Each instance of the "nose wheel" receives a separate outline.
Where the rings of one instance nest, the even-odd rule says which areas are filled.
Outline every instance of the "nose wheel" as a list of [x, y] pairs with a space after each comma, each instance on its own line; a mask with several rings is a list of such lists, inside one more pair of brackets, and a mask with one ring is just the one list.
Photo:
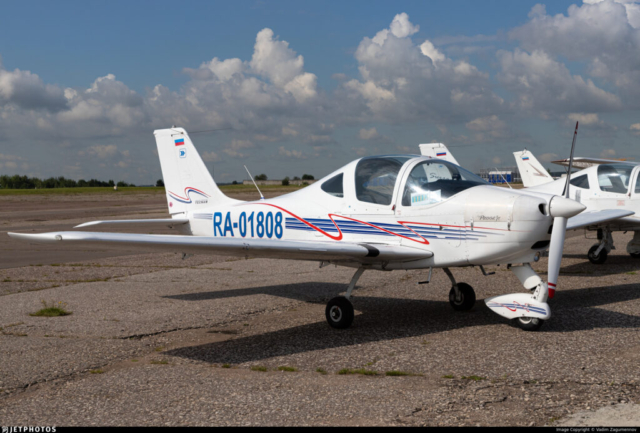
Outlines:
[[327, 321], [331, 327], [338, 329], [345, 329], [351, 326], [354, 319], [354, 308], [350, 301], [344, 297], [340, 296], [341, 297], [336, 297], [330, 300], [327, 304], [325, 312]]
[[544, 320], [536, 318], [528, 317], [521, 317], [514, 320], [517, 326], [526, 331], [536, 331], [544, 324]]
[[451, 305], [455, 310], [459, 311], [463, 311], [470, 310], [474, 306], [476, 299], [475, 291], [471, 286], [465, 283], [457, 283], [457, 293], [455, 286], [451, 288], [449, 295], [449, 300]]

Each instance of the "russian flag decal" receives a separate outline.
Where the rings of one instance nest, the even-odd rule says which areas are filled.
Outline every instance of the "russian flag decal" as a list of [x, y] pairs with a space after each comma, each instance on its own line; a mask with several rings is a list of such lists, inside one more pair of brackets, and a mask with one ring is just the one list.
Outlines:
[[529, 157], [522, 157], [522, 160], [529, 160]]
[[436, 153], [436, 156], [446, 156], [446, 152], [439, 152], [441, 153]]
[[180, 138], [182, 139], [176, 139], [175, 142], [175, 146], [179, 146], [184, 145], [184, 138]]

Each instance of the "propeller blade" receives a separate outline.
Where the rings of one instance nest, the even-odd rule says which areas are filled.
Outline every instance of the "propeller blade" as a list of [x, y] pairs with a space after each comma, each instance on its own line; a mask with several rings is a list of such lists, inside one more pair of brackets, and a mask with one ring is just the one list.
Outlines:
[[565, 187], [563, 192], [564, 198], [557, 196], [553, 198], [550, 203], [550, 215], [554, 216], [554, 221], [549, 248], [548, 269], [548, 298], [550, 299], [554, 297], [557, 286], [557, 280], [559, 275], [567, 226], [568, 218], [582, 212], [586, 207], [575, 201], [569, 199], [570, 195], [570, 179], [578, 127], [577, 121], [572, 142], [569, 165]]
[[554, 221], [549, 249], [548, 264], [548, 296], [550, 299], [554, 297], [557, 284], [557, 280], [559, 275], [565, 237], [568, 218], [564, 217], [555, 217]]

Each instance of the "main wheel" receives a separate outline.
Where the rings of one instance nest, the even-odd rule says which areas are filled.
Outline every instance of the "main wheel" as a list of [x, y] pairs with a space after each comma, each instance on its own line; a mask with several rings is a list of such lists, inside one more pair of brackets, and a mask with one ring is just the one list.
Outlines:
[[451, 305], [455, 310], [462, 311], [470, 310], [474, 305], [476, 300], [476, 296], [474, 291], [472, 287], [465, 283], [458, 283], [458, 289], [460, 293], [459, 299], [456, 299], [456, 293], [454, 288], [452, 286], [449, 296], [449, 300]]
[[630, 256], [634, 258], [640, 258], [640, 253], [630, 253]]
[[599, 245], [593, 245], [589, 250], [588, 254], [588, 258], [591, 263], [596, 264], [601, 264], [605, 262], [606, 260], [608, 255], [606, 249], [603, 248], [598, 255], [595, 255], [596, 250], [599, 248]]
[[345, 329], [352, 325], [354, 318], [354, 309], [350, 301], [346, 297], [339, 296], [330, 300], [327, 304], [325, 313], [326, 313], [327, 322], [334, 328], [341, 329]]
[[535, 331], [539, 329], [543, 324], [544, 320], [536, 318], [526, 317], [522, 317], [515, 319], [517, 326], [526, 331]]

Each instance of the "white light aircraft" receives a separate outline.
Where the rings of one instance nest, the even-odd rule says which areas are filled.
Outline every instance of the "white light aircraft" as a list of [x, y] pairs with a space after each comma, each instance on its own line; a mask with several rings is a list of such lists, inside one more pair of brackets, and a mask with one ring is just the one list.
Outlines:
[[[184, 129], [174, 127], [154, 131], [163, 175], [170, 218], [153, 220], [93, 221], [76, 227], [128, 223], [137, 223], [146, 230], [152, 224], [169, 225], [181, 231], [182, 235], [161, 235], [72, 231], [31, 234], [8, 233], [12, 237], [27, 241], [80, 244], [119, 243], [149, 251], [166, 251], [317, 261], [323, 266], [333, 264], [357, 269], [344, 295], [331, 299], [326, 306], [326, 319], [333, 328], [348, 328], [354, 319], [354, 309], [349, 299], [357, 281], [365, 270], [429, 269], [442, 268], [452, 282], [448, 300], [455, 310], [468, 310], [474, 305], [476, 296], [471, 285], [456, 282], [450, 268], [477, 266], [485, 273], [483, 266], [507, 264], [529, 293], [513, 293], [485, 299], [487, 306], [498, 314], [514, 321], [524, 330], [536, 330], [552, 315], [547, 300], [554, 296], [561, 262], [567, 219], [580, 213], [586, 207], [562, 194], [512, 190], [492, 186], [474, 174], [449, 161], [417, 155], [398, 155], [366, 157], [353, 161], [306, 188], [274, 198], [247, 202], [230, 199], [218, 188]], [[548, 283], [542, 280], [530, 266], [550, 244]], [[599, 223], [597, 214], [583, 219], [585, 226]]]
[[[571, 192], [570, 197], [586, 206], [586, 210], [579, 215], [569, 220], [567, 231], [582, 228], [591, 231], [597, 231], [598, 242], [589, 249], [587, 256], [591, 263], [600, 264], [605, 262], [610, 251], [615, 248], [612, 231], [634, 231], [634, 236], [627, 246], [627, 251], [632, 257], [640, 258], [640, 199], [640, 164], [616, 160], [576, 157], [573, 161], [573, 166], [584, 169], [570, 175]], [[513, 153], [525, 187], [529, 191], [551, 194], [562, 194], [567, 180], [563, 178], [555, 180], [542, 166], [532, 153], [526, 150]], [[601, 222], [584, 225], [581, 220], [597, 215]], [[567, 166], [568, 160], [552, 161], [557, 164]]]

